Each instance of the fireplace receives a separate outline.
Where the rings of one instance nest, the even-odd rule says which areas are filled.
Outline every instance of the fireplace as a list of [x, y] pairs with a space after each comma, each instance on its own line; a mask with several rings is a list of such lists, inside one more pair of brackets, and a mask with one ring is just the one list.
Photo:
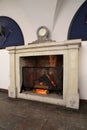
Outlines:
[[9, 47], [6, 49], [9, 51], [10, 57], [10, 84], [8, 92], [9, 97], [14, 98], [21, 98], [25, 99], [38, 101], [48, 103], [62, 105], [71, 108], [79, 109], [79, 100], [78, 81], [78, 58], [79, 48], [81, 44], [81, 40], [69, 40], [67, 41], [61, 42], [59, 43], [55, 42], [37, 43], [33, 43], [25, 46]]

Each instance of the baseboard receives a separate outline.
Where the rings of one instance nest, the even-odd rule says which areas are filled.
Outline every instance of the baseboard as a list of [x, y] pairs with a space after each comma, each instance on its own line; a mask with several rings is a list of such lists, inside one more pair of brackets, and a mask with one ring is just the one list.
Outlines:
[[80, 102], [83, 103], [87, 103], [87, 100], [85, 99], [80, 99]]
[[0, 92], [8, 93], [8, 90], [6, 89], [0, 88]]

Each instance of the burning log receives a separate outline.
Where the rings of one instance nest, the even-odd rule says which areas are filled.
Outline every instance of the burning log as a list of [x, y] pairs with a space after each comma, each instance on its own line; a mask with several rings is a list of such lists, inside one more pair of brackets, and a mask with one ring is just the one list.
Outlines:
[[46, 76], [44, 73], [44, 75], [40, 77], [39, 81], [44, 83], [43, 84], [43, 86], [42, 84], [43, 88], [45, 87], [46, 88], [47, 86], [47, 89], [53, 89], [51, 88], [56, 87], [56, 82], [55, 84], [54, 80], [51, 79], [50, 75], [46, 74]]
[[36, 85], [33, 87], [36, 89], [48, 89], [48, 86], [44, 85], [38, 85], [40, 84]]

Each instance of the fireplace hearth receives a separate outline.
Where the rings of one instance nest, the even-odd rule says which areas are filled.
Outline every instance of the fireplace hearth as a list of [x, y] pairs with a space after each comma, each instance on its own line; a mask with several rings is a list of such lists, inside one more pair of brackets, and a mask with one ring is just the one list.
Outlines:
[[35, 43], [30, 44], [25, 46], [21, 46], [9, 47], [6, 49], [9, 51], [10, 57], [10, 84], [8, 92], [8, 96], [12, 98], [21, 98], [25, 99], [38, 101], [48, 103], [62, 105], [70, 108], [79, 109], [79, 93], [78, 88], [79, 90], [78, 83], [78, 69], [79, 49], [81, 45], [81, 40], [69, 40], [67, 41], [61, 42], [59, 43], [55, 42]]

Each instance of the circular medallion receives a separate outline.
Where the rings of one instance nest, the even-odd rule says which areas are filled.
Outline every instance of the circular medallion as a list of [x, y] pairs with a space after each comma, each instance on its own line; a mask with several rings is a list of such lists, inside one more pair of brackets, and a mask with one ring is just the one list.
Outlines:
[[38, 27], [37, 34], [38, 38], [47, 38], [49, 34], [49, 31], [47, 27], [43, 26], [42, 25], [39, 29]]

